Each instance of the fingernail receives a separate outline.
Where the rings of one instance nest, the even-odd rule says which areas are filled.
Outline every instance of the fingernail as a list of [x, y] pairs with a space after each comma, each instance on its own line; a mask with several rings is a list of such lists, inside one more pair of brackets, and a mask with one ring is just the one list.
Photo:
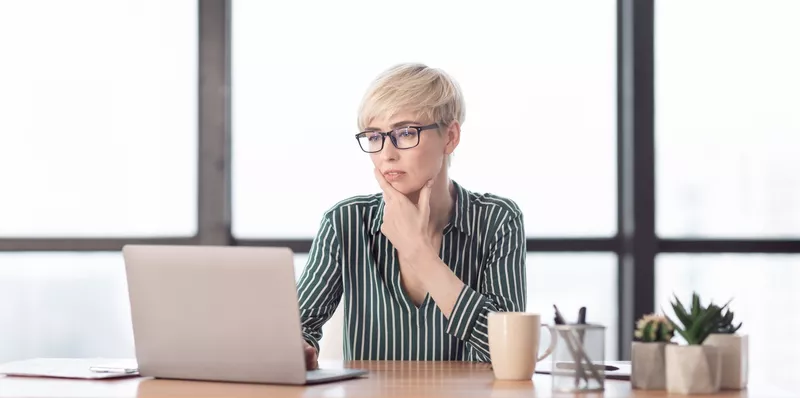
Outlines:
[[427, 187], [432, 187], [433, 183], [433, 180], [429, 180], [427, 183]]

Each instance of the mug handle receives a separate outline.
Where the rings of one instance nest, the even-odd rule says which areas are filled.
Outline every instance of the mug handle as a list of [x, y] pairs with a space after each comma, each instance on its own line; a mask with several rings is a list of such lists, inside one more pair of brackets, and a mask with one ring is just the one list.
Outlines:
[[551, 340], [549, 346], [545, 352], [535, 362], [539, 362], [543, 360], [548, 357], [552, 353], [555, 348], [556, 342], [557, 341], [556, 337], [557, 337], [555, 333], [554, 334], [554, 330], [550, 329], [548, 325], [541, 325], [541, 327], [547, 328], [548, 331], [551, 336]]

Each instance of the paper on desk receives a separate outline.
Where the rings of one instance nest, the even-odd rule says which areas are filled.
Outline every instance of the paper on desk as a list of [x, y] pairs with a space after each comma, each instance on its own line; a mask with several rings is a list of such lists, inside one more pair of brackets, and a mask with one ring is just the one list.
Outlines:
[[[630, 380], [631, 374], [631, 361], [604, 361], [603, 365], [613, 366], [615, 370], [604, 370], [604, 379], [621, 380]], [[536, 365], [535, 373], [544, 374], [551, 374], [553, 365], [551, 361], [542, 361]], [[570, 362], [562, 362], [566, 364]]]
[[138, 373], [111, 372], [97, 372], [90, 370], [90, 367], [126, 368], [137, 369], [136, 361], [131, 359], [87, 358], [35, 358], [0, 364], [0, 373], [10, 376], [46, 377], [88, 379], [105, 379], [138, 376]]

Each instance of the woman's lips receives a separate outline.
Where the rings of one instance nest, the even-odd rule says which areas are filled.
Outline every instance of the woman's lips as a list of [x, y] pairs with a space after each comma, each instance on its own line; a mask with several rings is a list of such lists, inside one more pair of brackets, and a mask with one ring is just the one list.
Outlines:
[[389, 170], [383, 173], [383, 174], [387, 181], [396, 181], [400, 179], [406, 175], [406, 173], [402, 171], [396, 170]]

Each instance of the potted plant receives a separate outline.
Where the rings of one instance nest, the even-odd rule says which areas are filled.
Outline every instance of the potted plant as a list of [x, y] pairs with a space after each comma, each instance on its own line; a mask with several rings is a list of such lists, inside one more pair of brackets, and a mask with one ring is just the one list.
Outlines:
[[631, 380], [632, 388], [651, 390], [664, 390], [666, 386], [665, 353], [666, 346], [671, 343], [674, 333], [674, 328], [671, 322], [664, 315], [649, 314], [641, 318], [637, 323], [631, 350]]
[[676, 319], [668, 318], [679, 335], [686, 341], [686, 345], [668, 345], [665, 350], [666, 364], [666, 384], [668, 392], [682, 394], [711, 394], [719, 391], [721, 386], [721, 353], [718, 347], [710, 345], [702, 345], [707, 337], [715, 330], [720, 312], [728, 305], [703, 307], [697, 294], [693, 292], [691, 307], [686, 308], [675, 295], [675, 301], [671, 303]]
[[748, 381], [748, 365], [749, 359], [748, 336], [737, 334], [737, 331], [741, 328], [742, 324], [734, 325], [734, 313], [728, 309], [717, 317], [716, 325], [713, 331], [703, 343], [705, 345], [718, 347], [720, 349], [722, 358], [722, 364], [721, 389], [744, 389]]

